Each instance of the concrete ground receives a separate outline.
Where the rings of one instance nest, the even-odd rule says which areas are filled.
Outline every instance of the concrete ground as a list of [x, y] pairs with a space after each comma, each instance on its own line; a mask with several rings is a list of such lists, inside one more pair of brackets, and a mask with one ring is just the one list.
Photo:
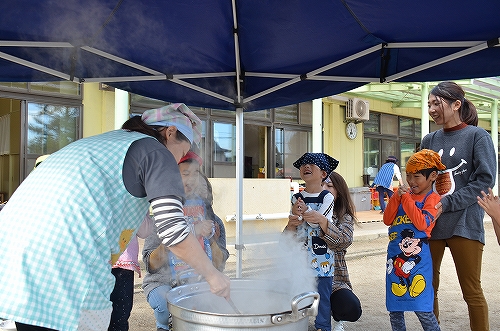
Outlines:
[[[362, 303], [363, 314], [357, 322], [349, 322], [344, 325], [345, 330], [375, 331], [390, 330], [389, 318], [385, 306], [385, 255], [387, 243], [387, 227], [381, 222], [382, 216], [379, 211], [367, 211], [356, 214], [360, 222], [355, 229], [355, 239], [346, 256], [354, 291]], [[448, 251], [445, 255], [441, 271], [442, 277], [442, 284], [440, 290], [441, 322], [441, 330], [446, 331], [469, 330], [468, 322], [467, 307], [462, 298], [451, 255]], [[490, 218], [485, 218], [486, 242], [483, 258], [482, 286], [489, 305], [490, 330], [500, 330], [500, 297], [498, 293], [498, 276], [500, 272], [500, 264], [498, 260], [500, 248], [496, 240]], [[130, 331], [156, 331], [153, 312], [146, 300], [140, 287], [141, 279], [137, 278], [137, 286], [134, 301], [134, 306], [130, 320]], [[406, 317], [408, 330], [418, 330], [422, 329], [414, 314], [407, 313]], [[235, 274], [234, 263], [228, 263], [226, 273], [233, 279]], [[247, 275], [251, 276], [250, 267], [243, 269], [243, 276]], [[252, 261], [244, 261], [242, 266], [252, 265]]]

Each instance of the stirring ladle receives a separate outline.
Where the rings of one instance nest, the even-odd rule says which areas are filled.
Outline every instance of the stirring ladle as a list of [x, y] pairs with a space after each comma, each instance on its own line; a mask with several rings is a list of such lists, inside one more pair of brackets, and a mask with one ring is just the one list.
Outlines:
[[226, 299], [229, 304], [232, 308], [237, 314], [241, 314], [241, 313], [237, 307], [236, 307], [234, 303], [230, 297], [227, 297]]

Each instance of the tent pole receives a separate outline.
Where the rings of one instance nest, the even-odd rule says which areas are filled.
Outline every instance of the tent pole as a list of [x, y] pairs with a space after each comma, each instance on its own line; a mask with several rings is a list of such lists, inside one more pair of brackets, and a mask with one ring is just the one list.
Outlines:
[[427, 134], [429, 133], [430, 129], [428, 107], [429, 82], [424, 82], [421, 87], [421, 139]]
[[312, 152], [316, 152], [319, 153], [323, 152], [323, 107], [322, 98], [312, 100]]
[[242, 274], [242, 256], [243, 244], [242, 237], [243, 203], [243, 181], [244, 159], [244, 154], [243, 150], [244, 146], [243, 141], [244, 132], [243, 121], [243, 108], [239, 107], [236, 110], [236, 242], [235, 246], [236, 252], [236, 278], [241, 278]]
[[[499, 101], [498, 99], [494, 99], [494, 101], [491, 107], [491, 135], [493, 142], [496, 151], [498, 151], [498, 111]], [[498, 194], [498, 170], [497, 173], [495, 177], [495, 183], [493, 189], [493, 190], [497, 196]], [[498, 168], [498, 152], [497, 154], [497, 170]]]

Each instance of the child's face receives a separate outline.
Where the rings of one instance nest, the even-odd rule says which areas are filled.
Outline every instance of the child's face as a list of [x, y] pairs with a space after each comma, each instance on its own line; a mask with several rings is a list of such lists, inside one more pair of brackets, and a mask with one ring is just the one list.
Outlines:
[[437, 177], [437, 172], [433, 171], [427, 179], [424, 174], [418, 173], [406, 173], [406, 179], [409, 187], [412, 193], [419, 195], [426, 194], [432, 190], [432, 185]]
[[181, 175], [182, 180], [184, 187], [186, 196], [189, 196], [195, 193], [199, 183], [199, 164], [196, 162], [184, 162], [179, 164], [179, 168]]
[[317, 165], [311, 164], [305, 164], [300, 167], [300, 175], [301, 179], [305, 181], [306, 183], [309, 181], [318, 181], [319, 179], [320, 183], [327, 175], [326, 172], [320, 169]]

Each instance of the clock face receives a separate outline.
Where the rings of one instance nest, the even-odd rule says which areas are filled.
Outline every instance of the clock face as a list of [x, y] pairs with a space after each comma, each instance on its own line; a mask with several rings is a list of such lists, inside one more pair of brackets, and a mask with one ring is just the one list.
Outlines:
[[357, 127], [355, 123], [351, 122], [349, 122], [346, 126], [346, 134], [349, 139], [355, 139], [357, 135]]

